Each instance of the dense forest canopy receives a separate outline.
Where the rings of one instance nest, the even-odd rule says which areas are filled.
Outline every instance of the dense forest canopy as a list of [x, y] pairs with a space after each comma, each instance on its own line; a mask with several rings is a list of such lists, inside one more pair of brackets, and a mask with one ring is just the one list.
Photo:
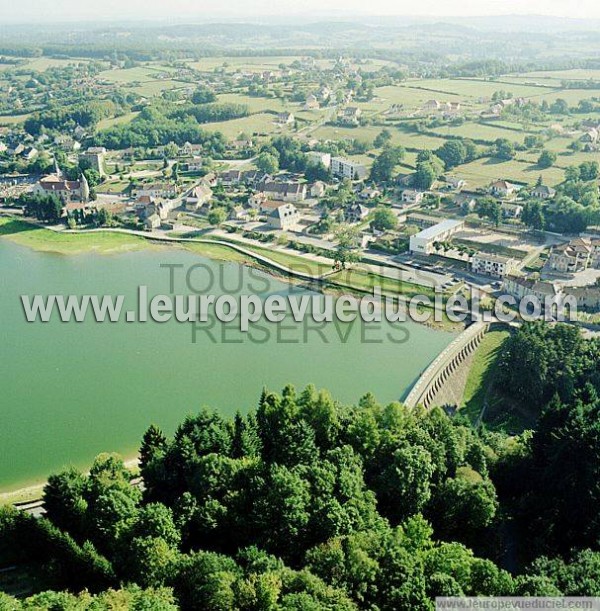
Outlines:
[[94, 601], [94, 609], [105, 609], [112, 596], [146, 601], [147, 608], [244, 609], [432, 609], [435, 595], [600, 595], [600, 524], [596, 507], [600, 496], [600, 450], [598, 381], [589, 362], [597, 363], [597, 343], [580, 340], [568, 327], [524, 326], [509, 341], [501, 358], [507, 364], [523, 346], [532, 346], [531, 374], [558, 347], [566, 352], [561, 380], [549, 377], [539, 388], [540, 415], [538, 430], [514, 436], [474, 428], [459, 416], [451, 417], [438, 408], [412, 411], [397, 403], [382, 406], [369, 394], [352, 406], [340, 405], [328, 393], [309, 386], [299, 393], [290, 385], [279, 394], [263, 390], [257, 409], [228, 419], [206, 408], [186, 419], [169, 439], [155, 425], [147, 429], [139, 452], [143, 487], [137, 486], [121, 460], [113, 455], [99, 455], [87, 476], [73, 468], [50, 477], [44, 492], [45, 518], [37, 519], [6, 508], [0, 514], [0, 533], [14, 560], [34, 563], [53, 588], [88, 589], [93, 595], [44, 594], [47, 600]]

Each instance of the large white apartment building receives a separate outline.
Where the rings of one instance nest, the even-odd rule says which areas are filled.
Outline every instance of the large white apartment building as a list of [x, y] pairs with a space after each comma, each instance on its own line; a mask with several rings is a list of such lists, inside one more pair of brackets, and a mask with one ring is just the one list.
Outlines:
[[357, 180], [364, 179], [367, 175], [367, 169], [363, 164], [340, 157], [333, 157], [331, 160], [331, 172], [333, 176], [344, 179]]
[[410, 251], [415, 254], [428, 255], [433, 252], [435, 243], [445, 241], [454, 234], [463, 229], [464, 225], [464, 221], [446, 219], [437, 224], [427, 228], [416, 234], [410, 237]]
[[471, 268], [474, 273], [499, 278], [503, 278], [508, 275], [513, 274], [517, 269], [518, 265], [516, 259], [498, 255], [479, 252], [472, 257], [471, 264]]

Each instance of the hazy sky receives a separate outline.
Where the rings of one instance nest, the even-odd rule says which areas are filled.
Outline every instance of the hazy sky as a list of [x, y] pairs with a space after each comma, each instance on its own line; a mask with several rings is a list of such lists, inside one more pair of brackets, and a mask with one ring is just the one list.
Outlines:
[[568, 17], [600, 18], [600, 0], [418, 0], [270, 0], [11, 0], [0, 0], [0, 23], [15, 22], [82, 20], [154, 19], [179, 20], [183, 18], [210, 19], [272, 15], [282, 16], [294, 14], [318, 18], [326, 16], [377, 15], [431, 15], [436, 16], [461, 15], [538, 14]]

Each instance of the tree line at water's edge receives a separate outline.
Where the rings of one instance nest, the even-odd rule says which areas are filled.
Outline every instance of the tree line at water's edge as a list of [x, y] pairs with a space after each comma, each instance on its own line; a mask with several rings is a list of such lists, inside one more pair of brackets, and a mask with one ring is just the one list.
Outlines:
[[570, 326], [525, 325], [508, 339], [499, 358], [499, 380], [518, 397], [529, 379], [527, 391], [539, 414], [536, 430], [514, 435], [473, 428], [461, 415], [450, 417], [441, 410], [409, 410], [397, 402], [381, 406], [368, 394], [355, 406], [344, 406], [310, 386], [299, 394], [290, 385], [280, 394], [263, 391], [257, 410], [227, 419], [207, 409], [185, 419], [170, 440], [154, 425], [146, 431], [139, 453], [144, 487], [131, 486], [131, 474], [116, 455], [99, 455], [87, 475], [72, 469], [50, 477], [44, 491], [45, 518], [37, 519], [11, 508], [0, 509], [0, 564], [25, 565], [51, 590], [21, 601], [0, 593], [0, 609], [65, 609], [350, 610], [430, 610], [437, 595], [600, 595], [600, 454], [599, 343], [582, 340]]

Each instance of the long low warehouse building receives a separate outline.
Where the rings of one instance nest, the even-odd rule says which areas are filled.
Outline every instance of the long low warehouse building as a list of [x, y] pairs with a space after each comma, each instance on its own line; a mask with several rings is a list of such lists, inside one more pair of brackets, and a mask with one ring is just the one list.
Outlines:
[[444, 241], [464, 228], [464, 221], [446, 219], [435, 225], [427, 228], [416, 234], [410, 237], [410, 252], [417, 254], [428, 255], [434, 252], [434, 243]]

